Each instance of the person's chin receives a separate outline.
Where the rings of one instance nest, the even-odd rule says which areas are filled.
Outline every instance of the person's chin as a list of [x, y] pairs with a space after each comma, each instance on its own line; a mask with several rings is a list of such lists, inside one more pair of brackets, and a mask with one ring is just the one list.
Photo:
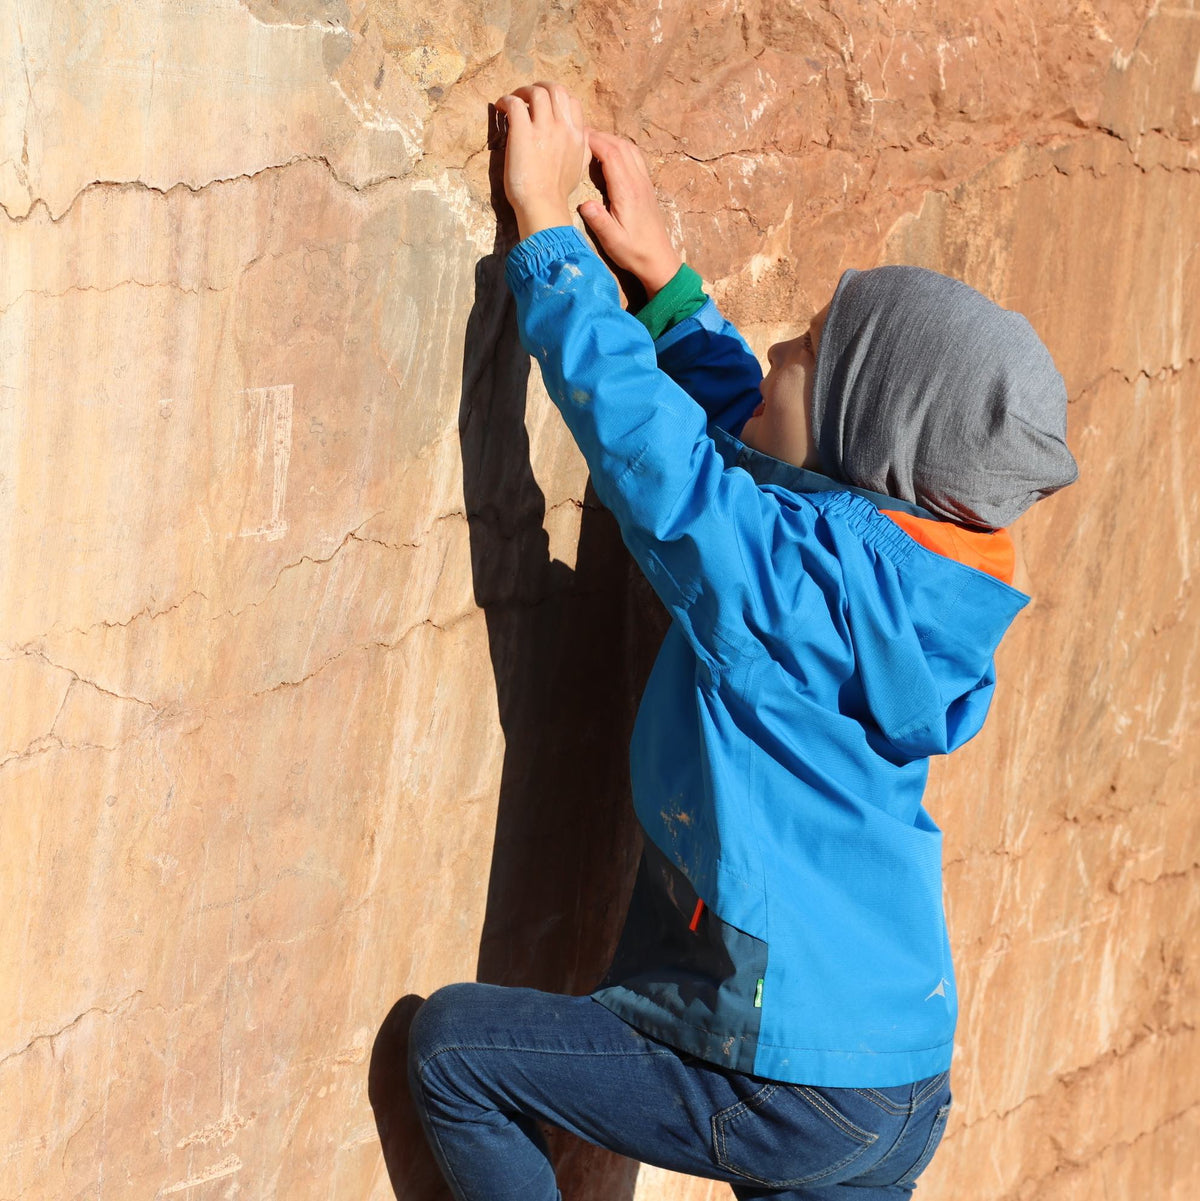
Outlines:
[[753, 449], [759, 449], [757, 442], [757, 428], [760, 420], [752, 415], [744, 424], [738, 436], [740, 441]]

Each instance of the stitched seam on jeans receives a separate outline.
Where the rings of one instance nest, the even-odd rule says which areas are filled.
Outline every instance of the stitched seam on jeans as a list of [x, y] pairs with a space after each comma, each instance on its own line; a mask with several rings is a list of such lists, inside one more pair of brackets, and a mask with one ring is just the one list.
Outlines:
[[486, 1044], [454, 1044], [440, 1047], [418, 1063], [418, 1072], [445, 1052], [466, 1050], [475, 1051], [496, 1051], [578, 1056], [588, 1055], [597, 1056], [672, 1055], [676, 1054], [670, 1048], [648, 1048], [644, 1050], [616, 1051], [595, 1051], [557, 1050], [506, 1045]]
[[727, 1165], [728, 1155], [724, 1124], [718, 1122], [718, 1116], [714, 1114], [710, 1121], [719, 1146], [718, 1161], [724, 1165]]
[[778, 1083], [773, 1082], [764, 1085], [756, 1092], [728, 1110], [722, 1110], [718, 1115], [724, 1122], [740, 1116], [744, 1113], [755, 1108], [764, 1103], [779, 1087]]
[[947, 1072], [942, 1072], [932, 1080], [920, 1094], [914, 1098], [913, 1103], [914, 1107], [938, 1090], [945, 1082], [947, 1076]]
[[445, 1170], [451, 1178], [449, 1182], [459, 1193], [464, 1191], [451, 1165], [442, 1143], [441, 1137], [435, 1127], [435, 1119], [433, 1115], [427, 1113], [428, 1125], [429, 1130], [436, 1140], [441, 1163], [445, 1165]]
[[[438, 1146], [441, 1151], [443, 1159], [446, 1165], [444, 1171], [448, 1173], [451, 1178], [447, 1182], [457, 1186], [459, 1192], [466, 1192], [462, 1187], [447, 1158], [440, 1139], [435, 1129], [433, 1133], [438, 1141]], [[460, 1123], [451, 1120], [429, 1115], [430, 1127], [435, 1123], [448, 1127], [457, 1127]], [[533, 1180], [541, 1173], [541, 1167], [528, 1179]], [[553, 1172], [553, 1165], [547, 1161], [545, 1165]], [[527, 1189], [528, 1182], [522, 1182], [522, 1190]]]
[[[728, 1162], [728, 1152], [725, 1134], [727, 1125], [731, 1120], [763, 1104], [781, 1086], [776, 1082], [763, 1085], [758, 1091], [728, 1110], [721, 1111], [711, 1117], [710, 1122], [715, 1138], [719, 1143], [718, 1159], [723, 1165], [742, 1174], [740, 1170]], [[754, 1177], [746, 1177], [761, 1183], [767, 1183]]]
[[780, 1181], [754, 1175], [732, 1163], [729, 1156], [725, 1132], [729, 1115], [722, 1113], [713, 1116], [710, 1120], [714, 1136], [714, 1146], [719, 1164], [746, 1180], [773, 1188], [794, 1188], [817, 1182], [839, 1171], [863, 1154], [879, 1136], [871, 1134], [864, 1145], [854, 1148], [838, 1162], [818, 1172], [805, 1177]]
[[926, 1084], [923, 1090], [912, 1099], [911, 1103], [901, 1104], [894, 1101], [872, 1088], [854, 1088], [856, 1092], [877, 1104], [882, 1108], [894, 1114], [911, 1113], [929, 1096], [938, 1090], [944, 1084], [947, 1074], [944, 1070]]
[[948, 1102], [945, 1106], [939, 1108], [930, 1129], [925, 1146], [918, 1160], [897, 1183], [897, 1185], [913, 1184], [927, 1167], [943, 1138], [950, 1106]]
[[907, 1103], [900, 1104], [885, 1096], [872, 1088], [855, 1088], [854, 1091], [875, 1103], [887, 1112], [895, 1115], [911, 1113], [913, 1106]]
[[819, 1093], [809, 1086], [797, 1086], [815, 1107], [819, 1108], [834, 1124], [839, 1126], [846, 1134], [858, 1139], [868, 1146], [875, 1142], [879, 1136], [875, 1133], [866, 1131], [859, 1128], [835, 1110], [829, 1102]]

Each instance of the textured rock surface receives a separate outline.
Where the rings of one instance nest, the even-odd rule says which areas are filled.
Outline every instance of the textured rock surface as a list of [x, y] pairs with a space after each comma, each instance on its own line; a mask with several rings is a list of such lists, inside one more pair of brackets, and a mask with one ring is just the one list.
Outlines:
[[[998, 696], [984, 734], [933, 772], [929, 805], [946, 831], [946, 894], [963, 998], [951, 1125], [920, 1196], [1050, 1201], [1200, 1196], [1196, 700], [1200, 331], [1200, 12], [1193, 2], [867, 3], [713, 0], [706, 4], [201, 0], [194, 3], [16, 0], [0, 30], [0, 690], [0, 890], [0, 1197], [440, 1198], [394, 1067], [413, 998], [469, 977], [581, 992], [593, 986], [616, 935], [637, 850], [624, 780], [625, 741], [663, 619], [587, 486], [586, 469], [515, 342], [491, 203], [486, 102], [527, 78], [556, 77], [580, 90], [592, 119], [645, 145], [682, 247], [759, 351], [822, 303], [844, 266], [903, 260], [953, 272], [1031, 318], [1065, 371], [1081, 482], [1018, 523], [1021, 582], [1035, 597], [1000, 651]], [[558, 1138], [568, 1198], [701, 1201], [730, 1193], [601, 1154]]]

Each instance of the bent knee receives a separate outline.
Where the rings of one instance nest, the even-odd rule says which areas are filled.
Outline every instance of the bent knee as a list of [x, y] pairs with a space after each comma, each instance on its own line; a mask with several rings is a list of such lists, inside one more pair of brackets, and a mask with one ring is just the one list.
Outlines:
[[410, 1073], [415, 1074], [441, 1051], [460, 1044], [470, 1027], [468, 1015], [476, 1003], [479, 985], [471, 983], [453, 983], [435, 990], [423, 1003], [414, 1017], [409, 1032], [408, 1057]]

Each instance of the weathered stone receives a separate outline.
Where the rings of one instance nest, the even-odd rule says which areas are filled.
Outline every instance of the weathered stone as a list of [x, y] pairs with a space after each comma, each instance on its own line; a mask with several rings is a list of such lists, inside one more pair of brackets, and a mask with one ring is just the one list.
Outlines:
[[[1052, 0], [904, 5], [776, 0], [385, 3], [381, 0], [204, 0], [189, 5], [60, 0], [18, 5], [0, 35], [0, 688], [8, 699], [0, 721], [0, 1103], [4, 1197], [446, 1197], [406, 1101], [400, 1059], [415, 1002], [446, 981], [471, 978], [585, 993], [607, 965], [639, 849], [626, 793], [627, 734], [665, 618], [588, 485], [586, 468], [518, 343], [500, 266], [513, 230], [494, 210], [498, 155], [488, 150], [488, 102], [525, 80], [557, 77], [581, 94], [591, 120], [643, 145], [678, 244], [760, 353], [823, 305], [844, 267], [908, 261], [958, 275], [1031, 319], [1065, 373], [1080, 482], [1018, 522], [1019, 582], [1034, 598], [1001, 647], [994, 709], [981, 736], [933, 769], [928, 805], [946, 832], [946, 897], [962, 998], [951, 1123], [920, 1196], [1040, 1201], [1195, 1197], [1200, 1187], [1197, 931], [1197, 605], [1200, 348], [1200, 20], [1194, 5]], [[564, 1194], [580, 1200], [711, 1201], [728, 1187], [637, 1166], [555, 1134]]]

